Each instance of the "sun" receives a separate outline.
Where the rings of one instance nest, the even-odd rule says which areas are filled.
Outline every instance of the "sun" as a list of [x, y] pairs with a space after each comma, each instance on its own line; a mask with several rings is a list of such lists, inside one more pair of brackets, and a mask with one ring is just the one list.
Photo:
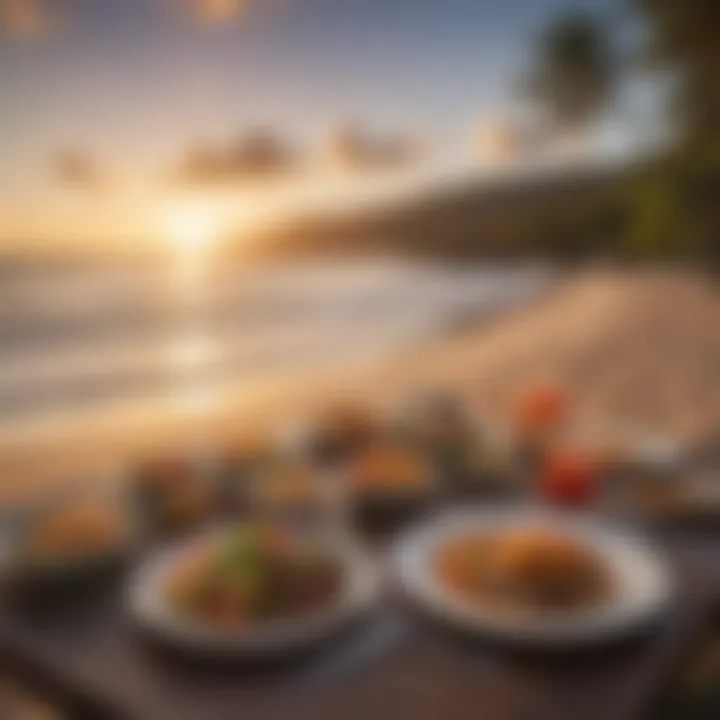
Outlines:
[[221, 241], [227, 229], [225, 217], [218, 209], [209, 204], [190, 201], [185, 201], [167, 206], [163, 211], [161, 221], [163, 233], [172, 244], [179, 249], [194, 252], [214, 247]]

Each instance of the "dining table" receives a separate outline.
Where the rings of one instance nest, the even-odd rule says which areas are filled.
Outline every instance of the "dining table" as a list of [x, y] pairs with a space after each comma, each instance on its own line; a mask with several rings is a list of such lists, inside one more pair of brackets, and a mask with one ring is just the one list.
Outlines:
[[[653, 622], [625, 638], [588, 647], [541, 650], [462, 632], [429, 615], [398, 591], [387, 592], [378, 607], [326, 641], [304, 651], [257, 662], [217, 660], [174, 650], [136, 627], [125, 606], [126, 575], [120, 570], [77, 592], [36, 604], [0, 601], [0, 667], [50, 699], [70, 718], [126, 718], [130, 720], [369, 720], [641, 720], [655, 717], [668, 689], [699, 639], [703, 637], [720, 607], [720, 519], [653, 517], [610, 506], [599, 508], [596, 514], [645, 534], [671, 566], [677, 584], [673, 603]], [[720, 469], [720, 452], [704, 450], [693, 454], [693, 468]], [[372, 538], [371, 547], [381, 563], [393, 545], [393, 535]], [[513, 502], [476, 498], [463, 503]]]

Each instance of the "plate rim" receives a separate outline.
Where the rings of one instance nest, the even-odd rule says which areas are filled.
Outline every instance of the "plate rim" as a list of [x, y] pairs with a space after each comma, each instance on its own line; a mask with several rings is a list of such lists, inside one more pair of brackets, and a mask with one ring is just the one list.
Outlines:
[[139, 626], [171, 644], [193, 650], [222, 655], [259, 656], [269, 655], [313, 644], [334, 633], [346, 625], [370, 612], [379, 600], [381, 593], [381, 581], [379, 569], [366, 552], [348, 536], [329, 533], [334, 539], [332, 547], [349, 572], [342, 598], [328, 610], [297, 618], [270, 621], [252, 629], [238, 632], [218, 631], [184, 620], [173, 613], [158, 600], [157, 587], [179, 555], [197, 544], [215, 536], [221, 536], [231, 531], [229, 526], [204, 531], [166, 545], [145, 558], [134, 570], [127, 580], [124, 599], [127, 612]]
[[[441, 513], [433, 519], [412, 528], [397, 541], [392, 553], [393, 573], [405, 597], [435, 618], [473, 635], [490, 637], [524, 645], [565, 647], [585, 645], [627, 636], [658, 619], [670, 606], [676, 594], [676, 586], [670, 563], [640, 534], [592, 516], [571, 514], [540, 506], [528, 505], [514, 508], [452, 508]], [[529, 521], [547, 523], [583, 537], [607, 558], [611, 549], [622, 549], [647, 563], [648, 576], [655, 589], [654, 594], [635, 604], [628, 603], [624, 609], [619, 603], [591, 609], [568, 616], [556, 616], [551, 620], [517, 622], [517, 616], [502, 616], [487, 609], [483, 611], [445, 589], [433, 577], [427, 566], [428, 556], [442, 540], [453, 536], [446, 526], [460, 524], [455, 533], [463, 527], [520, 525]], [[609, 545], [601, 549], [596, 543], [600, 540], [609, 540]]]

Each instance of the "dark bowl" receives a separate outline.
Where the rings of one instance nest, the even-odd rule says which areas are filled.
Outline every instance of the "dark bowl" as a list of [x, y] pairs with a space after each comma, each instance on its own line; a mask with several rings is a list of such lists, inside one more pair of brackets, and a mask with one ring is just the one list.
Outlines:
[[403, 493], [381, 492], [358, 492], [350, 500], [349, 516], [353, 527], [362, 534], [371, 535], [383, 535], [393, 533], [422, 518], [431, 512], [437, 505], [438, 495], [431, 491], [427, 491], [415, 493]]

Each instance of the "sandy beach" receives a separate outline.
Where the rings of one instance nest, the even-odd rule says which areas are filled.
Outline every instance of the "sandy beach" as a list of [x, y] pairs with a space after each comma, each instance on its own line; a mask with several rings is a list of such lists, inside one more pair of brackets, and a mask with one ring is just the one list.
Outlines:
[[36, 432], [4, 438], [0, 444], [0, 468], [3, 500], [84, 479], [93, 481], [121, 461], [165, 448], [231, 444], [242, 436], [301, 420], [338, 395], [381, 407], [398, 401], [406, 394], [423, 388], [438, 387], [459, 391], [479, 407], [503, 415], [517, 390], [536, 381], [551, 381], [567, 387], [580, 414], [589, 422], [604, 426], [619, 423], [669, 435], [685, 443], [695, 443], [720, 429], [720, 292], [710, 282], [690, 272], [592, 270], [565, 276], [538, 298], [405, 351], [388, 361], [302, 374], [281, 382], [259, 383], [250, 390], [228, 391], [219, 404], [189, 408], [140, 407], [131, 412], [96, 414], [68, 425], [37, 428]]

